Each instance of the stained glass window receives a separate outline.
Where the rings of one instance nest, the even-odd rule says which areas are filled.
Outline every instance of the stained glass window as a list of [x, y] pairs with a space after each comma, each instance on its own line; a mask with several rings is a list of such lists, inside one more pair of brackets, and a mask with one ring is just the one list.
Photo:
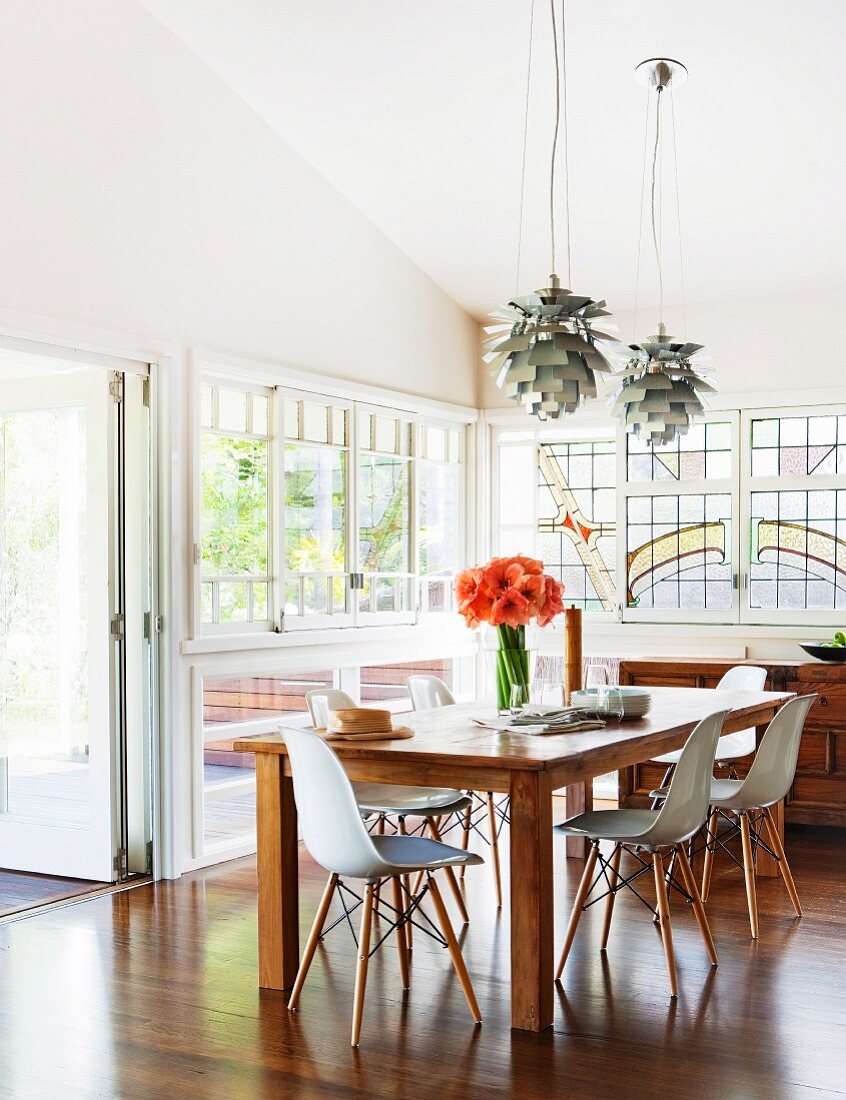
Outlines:
[[751, 527], [749, 605], [752, 609], [827, 610], [846, 609], [846, 489], [822, 488], [815, 490], [755, 491], [751, 492]]
[[846, 415], [816, 415], [753, 419], [751, 429], [751, 472], [753, 477], [804, 476], [829, 476], [846, 473]]
[[689, 431], [671, 444], [655, 447], [633, 435], [627, 435], [627, 476], [629, 482], [703, 480], [725, 479], [732, 476], [732, 436], [731, 425], [728, 421], [693, 424]]
[[565, 582], [565, 602], [590, 611], [612, 611], [616, 604], [615, 567], [616, 541], [616, 446], [613, 438], [586, 441], [540, 442], [538, 449], [538, 553], [548, 570]]
[[627, 606], [657, 609], [728, 610], [732, 608], [731, 515], [732, 497], [727, 493], [694, 494], [629, 497], [627, 503]]

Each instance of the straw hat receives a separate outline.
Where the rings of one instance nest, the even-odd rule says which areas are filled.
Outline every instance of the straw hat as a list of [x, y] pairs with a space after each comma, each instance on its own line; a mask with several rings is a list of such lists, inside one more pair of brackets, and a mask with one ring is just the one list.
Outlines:
[[327, 729], [325, 733], [325, 740], [365, 741], [407, 739], [414, 736], [414, 731], [406, 727], [394, 727], [391, 712], [387, 710], [364, 708], [345, 708], [329, 711]]

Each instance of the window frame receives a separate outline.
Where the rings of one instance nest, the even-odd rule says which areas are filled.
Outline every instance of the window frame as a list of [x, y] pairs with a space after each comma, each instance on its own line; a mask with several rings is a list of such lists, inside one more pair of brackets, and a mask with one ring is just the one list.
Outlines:
[[[354, 464], [355, 468], [354, 511], [355, 536], [352, 544], [354, 571], [365, 578], [392, 577], [409, 584], [409, 609], [397, 611], [360, 611], [357, 594], [362, 589], [353, 589], [355, 626], [362, 627], [389, 625], [408, 625], [416, 623], [419, 605], [418, 582], [418, 559], [417, 470], [416, 463], [419, 444], [419, 416], [409, 412], [370, 402], [356, 401], [354, 405]], [[363, 456], [373, 454], [394, 458], [407, 463], [408, 473], [408, 565], [414, 567], [408, 572], [364, 572], [360, 556], [359, 492], [361, 461]], [[382, 451], [369, 447], [365, 448], [359, 438], [359, 418], [361, 414], [386, 417], [410, 423], [410, 439], [409, 454], [405, 455]]]
[[[336, 628], [347, 628], [355, 625], [354, 591], [350, 585], [351, 576], [355, 569], [355, 542], [357, 535], [357, 480], [352, 474], [356, 453], [355, 402], [280, 385], [275, 387], [276, 407], [274, 419], [276, 460], [279, 471], [278, 493], [274, 500], [274, 524], [278, 529], [278, 554], [274, 562], [275, 584], [277, 591], [277, 621], [282, 632], [303, 632]], [[346, 568], [344, 574], [350, 603], [348, 612], [292, 615], [285, 612], [285, 590], [289, 579], [285, 559], [285, 493], [286, 447], [289, 442], [284, 431], [285, 400], [307, 401], [347, 410], [347, 444], [343, 446], [302, 441], [298, 445], [346, 451], [347, 457], [345, 476], [346, 506], [345, 510]]]
[[774, 491], [846, 490], [846, 481], [842, 475], [780, 475], [764, 477], [752, 475], [752, 455], [751, 434], [753, 421], [763, 419], [781, 419], [793, 417], [840, 416], [846, 415], [846, 404], [830, 406], [804, 405], [751, 408], [741, 411], [741, 454], [740, 487], [744, 511], [741, 550], [741, 598], [739, 622], [746, 625], [814, 626], [841, 627], [846, 617], [844, 610], [795, 609], [762, 609], [749, 607], [751, 591], [752, 493]]
[[[423, 575], [419, 571], [419, 533], [420, 529], [418, 469], [423, 426], [431, 426], [459, 432], [458, 493], [460, 571], [468, 539], [467, 490], [470, 426], [475, 423], [474, 411], [407, 401], [398, 392], [396, 404], [370, 396], [365, 387], [327, 380], [324, 388], [317, 379], [314, 388], [288, 384], [282, 379], [273, 380], [266, 369], [260, 373], [199, 353], [193, 353], [188, 406], [192, 437], [189, 469], [191, 509], [191, 569], [189, 605], [192, 644], [222, 638], [247, 637], [272, 634], [307, 635], [329, 630], [412, 625], [452, 617], [454, 609], [438, 612], [421, 611]], [[401, 419], [411, 424], [410, 455], [400, 457], [409, 464], [409, 573], [401, 575], [408, 578], [410, 605], [407, 611], [359, 612], [355, 589], [350, 589], [350, 612], [304, 616], [284, 614], [286, 585], [284, 493], [285, 455], [284, 414], [286, 398], [346, 408], [348, 417], [346, 487], [347, 578], [359, 570], [358, 522], [359, 412], [364, 412]], [[202, 436], [201, 387], [206, 384], [258, 393], [268, 397], [268, 578], [252, 578], [268, 583], [269, 619], [261, 622], [213, 623], [202, 621], [201, 497], [201, 454]]]
[[[501, 536], [502, 531], [527, 532], [526, 553], [538, 558], [538, 459], [541, 442], [577, 443], [613, 439], [616, 443], [617, 468], [616, 503], [617, 528], [616, 532], [617, 552], [615, 566], [619, 571], [621, 529], [620, 525], [619, 468], [620, 440], [617, 424], [611, 420], [593, 421], [584, 420], [572, 425], [566, 419], [559, 425], [553, 426], [521, 422], [493, 424], [491, 455], [491, 481], [493, 505], [491, 521], [492, 546], [493, 556], [500, 556], [503, 552]], [[531, 512], [532, 520], [531, 527], [524, 523], [503, 525], [500, 521], [501, 496], [500, 461], [503, 448], [526, 446], [531, 443], [534, 454], [533, 471], [534, 475]], [[620, 621], [619, 572], [615, 576], [617, 603], [612, 611], [584, 611], [591, 623], [610, 623]], [[523, 435], [531, 438], [502, 441], [505, 434], [514, 436]], [[552, 630], [564, 629], [559, 622], [553, 621]], [[565, 588], [563, 600], [567, 604], [567, 593]]]
[[[273, 633], [278, 622], [274, 572], [277, 541], [272, 520], [273, 512], [272, 502], [275, 483], [274, 454], [274, 427], [275, 405], [273, 388], [245, 378], [225, 375], [213, 370], [195, 371], [193, 391], [194, 425], [192, 452], [192, 551], [191, 615], [194, 637]], [[204, 385], [253, 393], [266, 397], [268, 401], [268, 428], [266, 437], [255, 436], [251, 433], [232, 432], [237, 437], [265, 439], [268, 449], [267, 482], [267, 577], [260, 577], [256, 574], [204, 577], [202, 567], [202, 439], [204, 431], [226, 436], [226, 430], [205, 427], [202, 423], [201, 392]], [[202, 618], [202, 584], [210, 582], [218, 582], [222, 579], [268, 584], [268, 619], [259, 621], [217, 622], [204, 622]]]
[[[617, 545], [618, 593], [621, 621], [636, 623], [670, 623], [675, 622], [730, 625], [737, 623], [739, 610], [740, 528], [742, 524], [738, 464], [742, 463], [740, 452], [740, 416], [737, 411], [709, 409], [705, 415], [697, 418], [697, 424], [731, 423], [732, 477], [706, 482], [700, 480], [628, 481], [628, 449], [625, 428], [618, 425], [617, 471], [618, 475], [618, 529], [622, 534]], [[628, 585], [628, 501], [633, 498], [687, 495], [729, 495], [731, 499], [732, 604], [730, 608], [722, 610], [669, 608], [639, 608], [627, 606], [624, 595]]]
[[[428, 578], [436, 575], [422, 572], [420, 558], [420, 514], [421, 464], [426, 463], [455, 469], [457, 473], [457, 501], [456, 508], [458, 523], [458, 561], [452, 575], [446, 579], [451, 582], [466, 565], [467, 529], [466, 517], [468, 500], [467, 487], [468, 425], [420, 414], [415, 421], [413, 449], [415, 458], [413, 474], [414, 488], [413, 529], [414, 533], [415, 601], [418, 622], [436, 622], [445, 614], [457, 614], [452, 583], [448, 584], [452, 599], [444, 612], [428, 611], [428, 597], [424, 602], [423, 591]], [[459, 453], [457, 461], [431, 459], [425, 455], [423, 444], [424, 431], [429, 427], [458, 432]]]

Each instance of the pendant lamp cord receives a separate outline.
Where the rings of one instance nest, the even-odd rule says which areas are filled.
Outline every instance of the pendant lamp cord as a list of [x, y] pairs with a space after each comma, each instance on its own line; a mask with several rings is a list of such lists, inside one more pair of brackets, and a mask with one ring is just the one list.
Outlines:
[[520, 292], [520, 276], [523, 230], [528, 127], [533, 43], [533, 28], [535, 8], [535, 0], [531, 0], [530, 9], [528, 49], [525, 96], [523, 138], [521, 178], [517, 251], [515, 285], [515, 298]]
[[672, 126], [674, 179], [676, 196], [677, 225], [679, 252], [680, 278], [682, 303], [683, 337], [685, 343], [687, 341], [686, 292], [685, 288], [684, 265], [682, 238], [682, 230], [680, 208], [680, 192], [679, 185], [676, 128], [673, 87], [671, 83], [670, 88], [671, 120]]
[[664, 310], [664, 291], [660, 241], [657, 227], [656, 208], [657, 163], [660, 144], [661, 122], [661, 100], [662, 86], [658, 84], [657, 91], [656, 122], [651, 175], [651, 214], [652, 236], [657, 265], [659, 288], [659, 322], [663, 322]]
[[649, 121], [649, 95], [647, 94], [645, 100], [644, 128], [641, 175], [641, 186], [639, 206], [638, 237], [637, 243], [633, 321], [632, 342], [636, 342], [638, 330], [639, 286], [641, 264], [647, 169], [647, 160]]
[[559, 61], [558, 32], [555, 9], [555, 0], [550, 0], [550, 8], [555, 68], [555, 118], [550, 166], [550, 181], [549, 204], [551, 251], [551, 264], [552, 272], [556, 272], [555, 197], [555, 178], [558, 137], [563, 108], [563, 128], [565, 195], [566, 257], [566, 280], [568, 289], [572, 285], [571, 266], [570, 204], [569, 197], [569, 154], [567, 104], [566, 41], [566, 17], [565, 0], [561, 0], [561, 56]]
[[554, 196], [555, 190], [555, 177], [557, 149], [561, 110], [560, 68], [559, 61], [557, 26], [555, 8], [555, 0], [550, 0], [550, 8], [555, 69], [555, 118], [550, 163], [549, 215], [550, 219], [551, 265], [551, 271], [556, 273], [556, 249]]

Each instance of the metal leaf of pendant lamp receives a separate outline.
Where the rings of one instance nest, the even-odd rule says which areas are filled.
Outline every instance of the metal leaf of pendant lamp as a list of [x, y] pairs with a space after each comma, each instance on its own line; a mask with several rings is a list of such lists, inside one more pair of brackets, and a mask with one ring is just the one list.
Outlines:
[[[612, 373], [612, 367], [601, 345], [615, 342], [613, 335], [593, 329], [594, 320], [609, 316], [604, 302], [562, 288], [558, 274], [550, 274], [548, 285], [527, 296], [516, 296], [490, 316], [496, 323], [486, 328], [485, 360], [497, 384], [509, 398], [521, 404], [528, 413], [543, 420], [574, 412], [585, 399], [597, 397], [596, 372]], [[550, 0], [552, 39], [555, 58], [555, 121], [550, 168], [549, 210], [552, 269], [556, 269], [555, 223], [555, 166], [563, 92], [565, 177], [568, 181], [566, 93], [566, 44], [563, 2], [561, 11], [562, 65], [559, 61], [555, 0]], [[519, 281], [520, 250], [522, 242], [522, 195], [525, 189], [525, 159], [534, 14], [534, 1], [530, 25], [526, 101], [517, 275]], [[568, 282], [571, 267], [568, 182], [565, 186]]]
[[[655, 445], [669, 443], [686, 433], [694, 418], [704, 413], [702, 394], [715, 392], [702, 369], [703, 360], [692, 362], [704, 346], [688, 341], [677, 342], [666, 331], [664, 321], [659, 321], [656, 334], [639, 343], [630, 345], [628, 362], [620, 375], [621, 384], [612, 397], [613, 413], [622, 419], [626, 430]], [[657, 99], [654, 143], [652, 159], [650, 201], [652, 238], [658, 272], [660, 316], [664, 309], [664, 288], [660, 228], [656, 214], [656, 178], [661, 139], [661, 112], [662, 94], [672, 83], [681, 84], [688, 72], [679, 62], [668, 59], [652, 59], [637, 66], [637, 78], [655, 90]], [[675, 123], [673, 114], [673, 164], [675, 170]], [[676, 208], [679, 212], [678, 180], [676, 171]], [[684, 312], [683, 268], [682, 270], [682, 307]]]

